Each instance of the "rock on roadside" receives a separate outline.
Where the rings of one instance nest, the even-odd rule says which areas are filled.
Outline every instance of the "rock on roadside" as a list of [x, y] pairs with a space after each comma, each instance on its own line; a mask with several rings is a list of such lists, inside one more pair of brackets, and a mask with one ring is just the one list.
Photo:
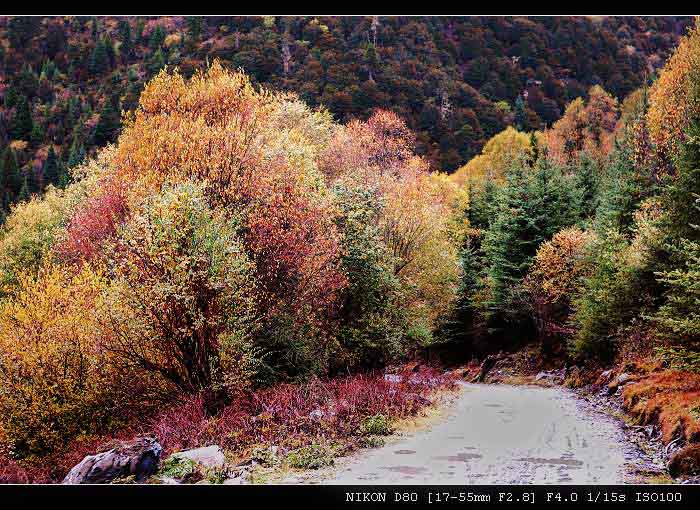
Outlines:
[[159, 465], [162, 448], [156, 439], [151, 437], [144, 437], [123, 443], [107, 451], [87, 456], [78, 464], [74, 466], [63, 480], [62, 484], [102, 484], [109, 483], [117, 479], [133, 476], [136, 482], [143, 481], [157, 471]]
[[173, 454], [171, 457], [190, 460], [196, 463], [205, 469], [220, 469], [224, 468], [226, 463], [224, 453], [218, 445], [213, 445], [205, 447], [182, 451]]

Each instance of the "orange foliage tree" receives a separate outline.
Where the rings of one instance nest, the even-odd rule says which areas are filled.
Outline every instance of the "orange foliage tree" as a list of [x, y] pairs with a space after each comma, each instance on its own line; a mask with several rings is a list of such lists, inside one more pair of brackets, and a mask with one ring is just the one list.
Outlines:
[[700, 81], [697, 74], [700, 67], [700, 25], [695, 25], [681, 41], [673, 54], [650, 89], [649, 96], [650, 104], [647, 119], [651, 140], [655, 145], [661, 159], [669, 162], [675, 157], [679, 155], [679, 151], [686, 138], [686, 132], [690, 120], [693, 115], [697, 115], [700, 107], [697, 102], [691, 100], [691, 87], [696, 86]]
[[614, 143], [614, 133], [618, 117], [618, 102], [600, 87], [596, 85], [589, 90], [587, 102], [579, 97], [568, 105], [562, 117], [553, 124], [552, 128], [544, 131], [544, 138], [548, 156], [550, 160], [559, 165], [568, 165], [576, 163], [582, 151], [586, 151], [594, 160], [601, 161], [605, 158], [612, 148]]
[[543, 243], [538, 250], [532, 267], [524, 281], [524, 287], [530, 298], [538, 330], [545, 343], [545, 347], [551, 348], [551, 341], [555, 335], [572, 333], [568, 322], [572, 312], [571, 300], [579, 291], [581, 277], [585, 275], [588, 269], [584, 257], [586, 247], [594, 238], [594, 232], [581, 230], [577, 227], [569, 227], [555, 234], [552, 239]]

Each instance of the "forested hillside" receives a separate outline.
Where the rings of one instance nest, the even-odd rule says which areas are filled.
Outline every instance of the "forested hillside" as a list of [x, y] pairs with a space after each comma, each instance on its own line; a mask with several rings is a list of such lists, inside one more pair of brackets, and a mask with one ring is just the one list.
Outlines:
[[416, 151], [427, 158], [433, 168], [450, 172], [479, 152], [486, 140], [510, 125], [523, 130], [541, 129], [558, 119], [567, 103], [584, 94], [596, 83], [621, 100], [661, 66], [690, 21], [674, 18], [598, 17], [522, 18], [492, 17], [452, 18], [294, 17], [116, 18], [65, 17], [43, 18], [0, 18], [0, 144], [4, 177], [2, 207], [5, 214], [11, 203], [43, 190], [47, 184], [64, 184], [70, 179], [68, 169], [117, 137], [121, 110], [134, 110], [144, 84], [164, 67], [179, 67], [185, 77], [218, 58], [226, 67], [243, 68], [253, 81], [277, 90], [294, 91], [311, 107], [323, 105], [342, 123], [354, 118], [366, 120], [377, 107], [396, 112], [416, 135]]

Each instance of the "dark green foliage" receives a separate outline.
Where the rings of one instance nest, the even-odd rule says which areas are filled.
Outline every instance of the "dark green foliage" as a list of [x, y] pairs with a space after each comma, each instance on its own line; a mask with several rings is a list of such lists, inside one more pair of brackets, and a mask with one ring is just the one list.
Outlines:
[[342, 263], [349, 282], [344, 294], [338, 338], [339, 352], [334, 364], [336, 370], [345, 370], [361, 366], [380, 367], [404, 353], [403, 336], [403, 321], [398, 300], [399, 283], [392, 269], [390, 255], [381, 241], [381, 235], [375, 220], [381, 208], [376, 192], [370, 189], [337, 186], [334, 190], [342, 210], [338, 220], [344, 251]]
[[57, 185], [59, 181], [61, 173], [59, 166], [59, 162], [55, 152], [53, 146], [50, 146], [46, 161], [44, 162], [43, 169], [43, 176], [45, 185]]
[[67, 165], [69, 168], [73, 168], [81, 163], [85, 160], [86, 154], [84, 146], [77, 137], [74, 137], [73, 143], [72, 143], [67, 161]]
[[585, 220], [594, 218], [599, 205], [599, 171], [596, 167], [595, 163], [585, 152], [580, 159], [578, 166], [575, 170], [575, 182], [578, 193], [578, 207], [581, 219]]
[[119, 50], [123, 60], [127, 60], [131, 56], [132, 50], [132, 45], [131, 26], [128, 19], [120, 19], [118, 26], [118, 30], [121, 42]]
[[10, 134], [13, 139], [24, 140], [29, 140], [33, 127], [31, 112], [29, 103], [26, 96], [21, 96], [17, 102], [16, 110], [10, 125]]
[[4, 97], [4, 104], [6, 108], [13, 108], [18, 102], [20, 98], [16, 88], [14, 87], [8, 87], [5, 92]]
[[23, 16], [15, 16], [8, 19], [7, 28], [10, 42], [13, 48], [23, 48], [34, 36], [40, 27], [41, 19], [37, 17]]
[[30, 198], [31, 194], [29, 183], [29, 177], [25, 174], [22, 181], [22, 185], [19, 194], [18, 192], [17, 202], [25, 202]]
[[515, 109], [514, 113], [515, 117], [515, 127], [520, 131], [526, 131], [530, 128], [528, 115], [526, 109], [525, 103], [521, 95], [518, 96], [515, 102]]
[[120, 112], [116, 109], [111, 100], [106, 100], [100, 112], [100, 117], [97, 125], [95, 129], [94, 138], [96, 144], [100, 146], [116, 141], [117, 136], [121, 126], [121, 121]]
[[203, 18], [199, 16], [188, 16], [187, 21], [188, 33], [191, 40], [196, 41], [200, 39], [203, 27]]
[[37, 94], [37, 90], [39, 86], [39, 81], [30, 64], [25, 64], [16, 79], [15, 83], [19, 94], [23, 94], [29, 98], [33, 98]]
[[[24, 169], [26, 177], [27, 189], [29, 195], [39, 194], [42, 190], [40, 177], [36, 171], [33, 168], [29, 167]], [[22, 194], [22, 192], [19, 193]]]
[[97, 42], [89, 58], [88, 68], [91, 73], [95, 75], [101, 75], [110, 69], [111, 65], [108, 47], [104, 40], [100, 39]]
[[163, 52], [159, 47], [155, 52], [150, 60], [149, 65], [149, 70], [153, 76], [157, 73], [166, 66], [166, 60]]
[[149, 42], [149, 47], [154, 53], [162, 48], [166, 35], [163, 29], [159, 24], [153, 30], [150, 37]]
[[668, 212], [667, 223], [667, 229], [674, 239], [681, 238], [695, 240], [700, 240], [700, 234], [698, 230], [700, 223], [700, 211], [698, 207], [700, 196], [700, 120], [695, 120], [689, 127], [686, 134], [687, 138], [676, 166], [677, 170], [677, 176], [669, 182], [662, 195], [662, 201], [664, 208]]
[[484, 239], [484, 250], [488, 264], [487, 270], [490, 294], [487, 306], [491, 324], [496, 327], [504, 321], [519, 323], [522, 319], [523, 309], [518, 303], [519, 287], [531, 264], [538, 247], [545, 240], [550, 239], [558, 230], [575, 223], [578, 218], [573, 187], [559, 168], [554, 167], [541, 157], [533, 170], [526, 169], [523, 164], [517, 164], [507, 173], [505, 186], [497, 194], [497, 210]]
[[1, 156], [0, 163], [0, 168], [2, 183], [2, 189], [9, 195], [10, 203], [19, 194], [23, 183], [23, 179], [19, 167], [14, 151], [10, 147], [6, 147]]
[[496, 197], [497, 189], [497, 184], [490, 179], [485, 182], [483, 186], [476, 186], [472, 180], [467, 181], [469, 200], [469, 207], [467, 211], [467, 220], [472, 228], [487, 229], [495, 216], [497, 205]]
[[29, 138], [32, 143], [37, 144], [41, 143], [45, 136], [45, 131], [40, 123], [37, 122], [33, 124], [31, 132]]
[[653, 318], [660, 329], [675, 341], [688, 345], [696, 349], [700, 348], [700, 285], [700, 243], [685, 239], [680, 242], [675, 254], [678, 261], [677, 267], [657, 273], [658, 280], [669, 288], [664, 295], [664, 303]]

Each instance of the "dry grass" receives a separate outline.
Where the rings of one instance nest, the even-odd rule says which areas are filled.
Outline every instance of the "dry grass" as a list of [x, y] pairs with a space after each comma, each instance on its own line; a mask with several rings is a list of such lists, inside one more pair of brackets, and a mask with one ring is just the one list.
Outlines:
[[682, 438], [688, 443], [700, 442], [700, 374], [667, 370], [659, 372], [654, 372], [642, 377], [636, 382], [628, 385], [622, 392], [625, 409], [638, 419], [639, 424], [659, 423], [662, 435], [662, 439], [666, 444], [677, 438]]

